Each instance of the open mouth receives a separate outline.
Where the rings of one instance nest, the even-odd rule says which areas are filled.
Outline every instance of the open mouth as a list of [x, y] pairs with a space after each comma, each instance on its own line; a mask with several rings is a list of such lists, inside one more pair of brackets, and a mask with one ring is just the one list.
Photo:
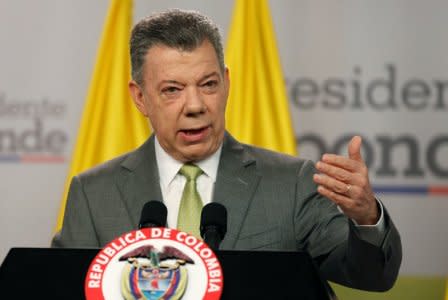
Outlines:
[[198, 142], [202, 140], [207, 137], [210, 126], [206, 126], [204, 127], [192, 129], [184, 129], [180, 130], [180, 133], [184, 140], [188, 141], [189, 142]]
[[207, 127], [201, 127], [203, 128], [193, 129], [182, 130], [180, 131], [186, 135], [196, 135], [202, 133], [205, 129], [206, 131]]

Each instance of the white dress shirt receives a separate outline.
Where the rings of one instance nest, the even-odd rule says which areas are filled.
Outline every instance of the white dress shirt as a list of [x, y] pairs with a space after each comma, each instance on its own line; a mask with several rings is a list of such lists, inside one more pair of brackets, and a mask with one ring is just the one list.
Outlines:
[[[156, 136], [155, 141], [155, 150], [156, 158], [159, 174], [161, 190], [164, 204], [167, 206], [168, 213], [167, 222], [168, 227], [177, 228], [177, 218], [181, 199], [184, 187], [186, 182], [186, 178], [178, 173], [184, 163], [176, 160], [169, 155], [160, 145]], [[204, 206], [212, 201], [214, 186], [216, 180], [218, 167], [222, 148], [222, 144], [215, 153], [206, 159], [196, 163], [195, 164], [202, 169], [203, 173], [197, 179], [197, 189]]]

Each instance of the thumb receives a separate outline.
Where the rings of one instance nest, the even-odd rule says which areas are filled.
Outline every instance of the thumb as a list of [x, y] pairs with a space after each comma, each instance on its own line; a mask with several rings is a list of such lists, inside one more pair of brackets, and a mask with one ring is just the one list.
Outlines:
[[361, 154], [361, 152], [362, 138], [359, 136], [354, 136], [351, 140], [348, 146], [348, 150], [349, 158], [358, 161], [363, 161]]

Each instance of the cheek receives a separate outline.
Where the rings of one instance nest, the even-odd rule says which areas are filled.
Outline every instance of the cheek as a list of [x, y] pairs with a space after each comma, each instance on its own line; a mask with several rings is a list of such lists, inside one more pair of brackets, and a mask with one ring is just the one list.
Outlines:
[[149, 112], [148, 116], [151, 122], [152, 126], [155, 131], [160, 133], [164, 131], [165, 131], [166, 121], [163, 121], [167, 118], [164, 115], [163, 111], [158, 108], [159, 107], [152, 106], [152, 108]]
[[222, 95], [218, 95], [220, 96], [215, 97], [210, 101], [208, 106], [210, 111], [218, 117], [219, 117], [225, 113], [226, 105], [226, 97], [225, 99]]
[[151, 119], [156, 123], [157, 129], [165, 134], [175, 134], [179, 116], [179, 109], [173, 105], [169, 106], [159, 107], [155, 110], [151, 112]]
[[220, 101], [219, 105], [218, 103], [216, 114], [217, 112], [218, 118], [220, 118], [222, 120], [226, 119], [225, 118], [226, 102], [227, 101]]

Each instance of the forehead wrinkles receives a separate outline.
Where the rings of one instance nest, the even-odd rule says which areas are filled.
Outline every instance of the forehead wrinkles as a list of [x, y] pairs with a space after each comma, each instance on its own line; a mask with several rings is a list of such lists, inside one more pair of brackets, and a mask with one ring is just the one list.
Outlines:
[[214, 72], [220, 74], [220, 69], [216, 55], [211, 45], [203, 44], [192, 51], [185, 51], [163, 46], [155, 46], [150, 49], [146, 55], [145, 68], [145, 74], [151, 76], [153, 80], [199, 80], [203, 77]]
[[193, 66], [187, 65], [178, 65], [174, 68], [168, 68], [163, 71], [160, 75], [158, 79], [161, 81], [171, 81], [186, 84], [194, 84], [202, 81], [207, 78], [214, 78], [213, 74], [219, 74], [219, 72], [213, 68], [213, 64], [202, 62]]

